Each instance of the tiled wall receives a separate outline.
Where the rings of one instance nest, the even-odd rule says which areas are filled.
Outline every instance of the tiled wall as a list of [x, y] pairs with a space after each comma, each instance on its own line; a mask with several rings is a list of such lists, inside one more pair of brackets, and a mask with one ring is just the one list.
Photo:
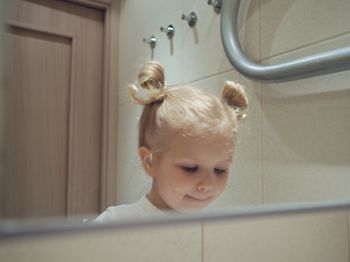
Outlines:
[[349, 258], [348, 249], [349, 249], [347, 212], [336, 212], [332, 213], [297, 214], [285, 216], [278, 216], [269, 218], [251, 219], [241, 220], [210, 224], [206, 222], [203, 237], [203, 257], [205, 262], [212, 262], [216, 261], [225, 262], [233, 261], [250, 262], [256, 261], [267, 262], [283, 261], [290, 262], [296, 262], [305, 261], [312, 262], [327, 261], [348, 262]]
[[[87, 262], [104, 261], [161, 262], [165, 261], [218, 262], [229, 262], [233, 261], [250, 262], [258, 261], [267, 262], [298, 262], [302, 261], [313, 262], [348, 262], [348, 230], [347, 212], [339, 212], [300, 214], [240, 220], [207, 222], [203, 226], [199, 223], [161, 226], [157, 227], [102, 231], [99, 232], [45, 237], [26, 237], [17, 241], [2, 241], [0, 247], [0, 260], [10, 262], [41, 262], [82, 261]], [[203, 232], [202, 227], [206, 227]]]
[[[165, 64], [167, 84], [183, 82], [207, 89], [219, 94], [225, 80], [230, 79], [245, 85], [250, 101], [247, 121], [241, 126], [238, 145], [227, 191], [213, 206], [268, 203], [275, 202], [292, 202], [350, 198], [350, 103], [349, 72], [345, 72], [284, 83], [271, 84], [252, 81], [242, 76], [233, 69], [224, 53], [220, 37], [220, 16], [202, 0], [186, 0], [178, 1], [152, 0], [145, 2], [134, 0], [121, 1], [119, 83], [120, 99], [119, 103], [118, 188], [117, 198], [119, 203], [133, 202], [148, 190], [150, 182], [140, 166], [137, 154], [137, 121], [141, 108], [128, 101], [126, 84], [137, 80], [138, 66], [151, 59], [156, 59]], [[350, 38], [350, 2], [346, 0], [329, 1], [323, 0], [304, 1], [300, 0], [252, 0], [245, 3], [239, 20], [241, 41], [249, 57], [267, 63], [276, 63], [348, 45]], [[193, 29], [180, 19], [183, 13], [187, 14], [194, 10], [198, 16], [197, 26]], [[158, 28], [173, 23], [176, 31], [174, 38], [170, 41]], [[158, 39], [157, 47], [152, 51], [141, 39], [154, 34]]]
[[[262, 114], [263, 168], [264, 202], [291, 202], [337, 199], [350, 199], [350, 121], [350, 71], [343, 72], [286, 83], [262, 84]], [[261, 54], [266, 63], [275, 63], [350, 45], [350, 2], [345, 0], [330, 1], [322, 0], [300, 1], [281, 1], [277, 0], [265, 1], [260, 0]]]
[[201, 262], [201, 228], [200, 224], [193, 224], [189, 225], [175, 225], [171, 227], [171, 231], [168, 227], [163, 226], [148, 228], [125, 229], [118, 231], [102, 231], [95, 233], [87, 233], [56, 236], [26, 238], [15, 241], [3, 241], [0, 246], [0, 261], [13, 262], [44, 262], [48, 261], [53, 262], [73, 261], [90, 262], [114, 261], [147, 262], [165, 262], [163, 261], [176, 262], [180, 261], [189, 262]]

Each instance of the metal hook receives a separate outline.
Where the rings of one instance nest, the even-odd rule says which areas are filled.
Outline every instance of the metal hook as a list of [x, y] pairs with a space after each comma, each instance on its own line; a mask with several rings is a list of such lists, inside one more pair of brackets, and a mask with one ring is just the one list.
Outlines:
[[151, 48], [155, 48], [157, 42], [157, 38], [153, 35], [151, 37], [147, 39], [148, 38], [143, 38], [143, 42], [148, 43]]
[[222, 5], [222, 0], [208, 0], [207, 4], [208, 2], [208, 5], [214, 6], [213, 7], [216, 13], [220, 13]]
[[183, 14], [182, 15], [181, 19], [184, 20], [188, 21], [188, 25], [191, 27], [195, 26], [196, 22], [197, 24], [198, 18], [195, 12], [191, 12], [190, 14], [186, 16], [187, 15]]
[[169, 38], [172, 38], [174, 36], [175, 30], [174, 26], [170, 24], [171, 25], [168, 25], [165, 29], [162, 25], [160, 29], [161, 32], [165, 32]]

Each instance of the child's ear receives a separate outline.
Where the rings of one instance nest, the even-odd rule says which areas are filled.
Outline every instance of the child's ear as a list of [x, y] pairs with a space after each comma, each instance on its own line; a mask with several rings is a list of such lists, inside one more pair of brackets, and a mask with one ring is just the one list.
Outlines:
[[152, 150], [147, 147], [143, 146], [139, 148], [139, 154], [143, 167], [147, 174], [153, 177], [154, 175], [154, 170], [152, 160]]

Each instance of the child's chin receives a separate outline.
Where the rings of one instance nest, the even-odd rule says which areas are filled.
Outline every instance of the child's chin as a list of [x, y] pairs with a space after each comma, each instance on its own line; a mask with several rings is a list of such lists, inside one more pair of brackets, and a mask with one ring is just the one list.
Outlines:
[[177, 212], [184, 213], [188, 213], [188, 214], [197, 212], [207, 207], [208, 205], [207, 203], [206, 205], [198, 206], [188, 207], [184, 207], [176, 209]]

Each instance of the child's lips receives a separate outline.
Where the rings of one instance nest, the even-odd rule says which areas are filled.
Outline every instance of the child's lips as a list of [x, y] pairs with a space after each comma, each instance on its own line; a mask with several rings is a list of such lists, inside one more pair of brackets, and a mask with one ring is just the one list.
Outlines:
[[192, 200], [204, 202], [204, 201], [208, 201], [211, 197], [212, 196], [202, 197], [195, 197], [188, 195], [186, 195], [186, 197]]

